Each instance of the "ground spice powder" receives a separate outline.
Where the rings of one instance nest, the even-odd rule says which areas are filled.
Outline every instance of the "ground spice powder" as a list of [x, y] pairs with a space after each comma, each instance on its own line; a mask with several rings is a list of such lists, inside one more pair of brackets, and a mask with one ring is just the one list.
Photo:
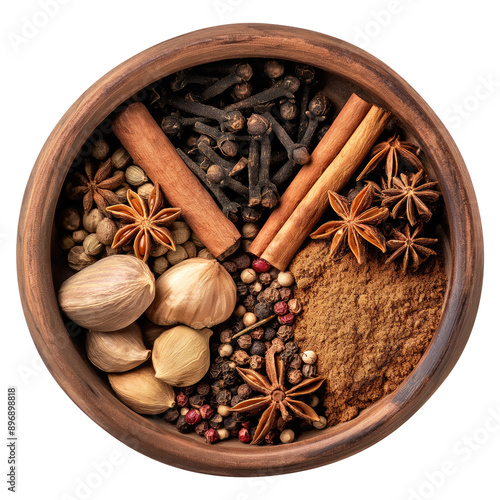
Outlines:
[[333, 261], [328, 255], [330, 241], [313, 241], [297, 254], [290, 267], [297, 284], [296, 296], [304, 306], [304, 311], [297, 318], [294, 330], [296, 341], [303, 350], [312, 349], [318, 354], [318, 373], [327, 377], [325, 400], [326, 414], [329, 426], [355, 418], [360, 411], [394, 390], [413, 369], [426, 349], [439, 322], [446, 286], [446, 278], [443, 259], [430, 258], [417, 272], [401, 273], [399, 265], [385, 263], [386, 255], [369, 253], [365, 264], [359, 265], [352, 254], [347, 254], [339, 261]]

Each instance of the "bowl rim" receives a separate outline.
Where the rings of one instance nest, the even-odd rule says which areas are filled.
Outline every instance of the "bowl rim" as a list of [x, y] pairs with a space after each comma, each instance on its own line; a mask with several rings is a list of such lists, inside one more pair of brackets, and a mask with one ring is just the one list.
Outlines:
[[[117, 66], [94, 84], [71, 106], [53, 130], [39, 154], [26, 187], [19, 220], [17, 254], [18, 281], [24, 313], [35, 345], [53, 377], [74, 402], [99, 425], [125, 444], [150, 457], [165, 463], [196, 472], [235, 476], [268, 475], [295, 472], [334, 462], [352, 455], [374, 444], [395, 430], [418, 410], [440, 385], [456, 363], [468, 340], [479, 304], [483, 272], [483, 241], [479, 211], [472, 183], [463, 160], [451, 136], [434, 112], [409, 84], [377, 58], [346, 42], [325, 34], [293, 27], [267, 24], [233, 24], [202, 29], [173, 38], [143, 51]], [[251, 447], [230, 441], [210, 446], [179, 433], [166, 430], [132, 411], [119, 402], [97, 374], [78, 354], [60, 314], [52, 279], [50, 242], [57, 199], [66, 176], [77, 153], [96, 128], [126, 99], [163, 76], [197, 65], [218, 60], [244, 57], [268, 57], [303, 62], [340, 75], [352, 81], [395, 115], [428, 154], [430, 164], [440, 166], [435, 171], [445, 202], [452, 258], [448, 292], [440, 323], [428, 349], [415, 369], [395, 391], [365, 410], [357, 418], [284, 446]]]

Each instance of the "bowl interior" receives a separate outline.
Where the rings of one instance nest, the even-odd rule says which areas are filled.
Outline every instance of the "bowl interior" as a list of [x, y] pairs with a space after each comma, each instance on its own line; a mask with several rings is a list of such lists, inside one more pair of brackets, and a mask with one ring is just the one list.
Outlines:
[[[482, 241], [476, 202], [465, 166], [451, 138], [442, 124], [416, 92], [384, 64], [357, 48], [327, 36], [294, 28], [247, 25], [215, 28], [189, 34], [153, 47], [124, 63], [98, 82], [69, 110], [47, 142], [38, 160], [25, 196], [20, 228], [21, 242], [18, 257], [21, 294], [29, 326], [38, 349], [52, 374], [67, 393], [96, 422], [126, 444], [158, 460], [190, 470], [227, 475], [263, 475], [297, 471], [339, 460], [370, 446], [394, 430], [412, 415], [438, 387], [454, 365], [466, 343], [476, 313], [482, 277]], [[305, 431], [296, 442], [285, 446], [251, 447], [232, 440], [208, 447], [197, 436], [179, 434], [175, 428], [159, 418], [139, 416], [116, 399], [105, 378], [88, 361], [79, 337], [69, 338], [58, 308], [54, 291], [70, 273], [63, 255], [55, 243], [54, 216], [56, 203], [65, 177], [75, 156], [94, 129], [103, 124], [113, 110], [143, 87], [174, 72], [201, 64], [235, 57], [272, 57], [310, 64], [326, 71], [325, 91], [339, 111], [352, 92], [369, 101], [391, 111], [409, 139], [423, 147], [425, 168], [440, 184], [445, 204], [442, 228], [448, 284], [440, 325], [418, 366], [395, 391], [363, 411], [351, 421], [320, 431]], [[41, 180], [50, 188], [45, 212], [47, 221], [37, 229], [29, 227], [35, 209], [42, 201], [33, 202], [33, 184]], [[31, 251], [33, 243], [47, 248], [39, 253]], [[35, 285], [38, 292], [32, 295], [26, 293], [26, 287]], [[465, 235], [471, 238], [462, 246], [458, 245]], [[58, 158], [55, 175], [48, 175]], [[30, 256], [34, 261], [31, 267], [27, 263]]]

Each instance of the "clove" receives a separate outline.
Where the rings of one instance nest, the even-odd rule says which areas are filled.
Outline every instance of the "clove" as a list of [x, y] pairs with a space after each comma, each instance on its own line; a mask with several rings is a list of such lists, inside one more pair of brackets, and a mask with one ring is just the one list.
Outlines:
[[241, 183], [228, 175], [224, 168], [217, 164], [214, 164], [209, 167], [206, 174], [209, 182], [213, 184], [218, 185], [222, 188], [226, 187], [246, 198], [248, 198], [249, 194], [249, 189]]
[[183, 131], [185, 127], [192, 126], [197, 122], [206, 123], [204, 122], [210, 121], [206, 118], [202, 117], [183, 117], [178, 111], [170, 114], [162, 119], [161, 126], [162, 129], [167, 136], [179, 136]]
[[235, 85], [232, 90], [231, 95], [234, 102], [240, 101], [249, 97], [252, 95], [253, 89], [252, 85], [248, 82], [243, 82]]
[[261, 146], [260, 163], [258, 187], [261, 194], [261, 205], [266, 208], [272, 209], [278, 204], [279, 198], [278, 191], [275, 185], [270, 180], [269, 172], [270, 168], [271, 152], [271, 143], [270, 134], [265, 134], [261, 139]]
[[238, 152], [238, 144], [234, 140], [234, 136], [225, 132], [221, 132], [218, 128], [210, 126], [204, 123], [198, 121], [194, 125], [194, 130], [199, 133], [210, 137], [217, 142], [217, 146], [221, 151], [224, 155], [232, 157], [236, 156]]
[[233, 85], [249, 81], [253, 74], [252, 67], [247, 63], [240, 63], [233, 66], [229, 74], [211, 85], [205, 88], [201, 95], [201, 99], [204, 100], [210, 99], [220, 94]]
[[283, 76], [285, 71], [285, 68], [283, 63], [279, 61], [275, 60], [268, 60], [264, 65], [263, 70], [265, 74], [271, 81], [275, 81]]
[[238, 219], [237, 214], [240, 207], [238, 203], [230, 201], [218, 185], [214, 185], [208, 178], [207, 173], [195, 162], [179, 148], [177, 148], [177, 152], [187, 166], [207, 187], [215, 197], [221, 206], [224, 214], [228, 219], [234, 222]]
[[324, 94], [318, 93], [311, 100], [308, 106], [308, 110], [305, 112], [308, 119], [306, 130], [300, 140], [301, 143], [308, 147], [317, 128], [320, 123], [326, 120], [326, 115], [330, 107], [330, 101]]
[[306, 164], [309, 160], [310, 156], [305, 145], [295, 143], [290, 137], [284, 129], [270, 113], [264, 113], [264, 115], [269, 121], [275, 134], [286, 150], [288, 155], [289, 160], [291, 160], [296, 163], [302, 165]]
[[233, 176], [235, 175], [246, 167], [248, 161], [245, 157], [241, 157], [236, 163], [231, 162], [219, 156], [212, 148], [210, 143], [211, 141], [210, 137], [203, 135], [198, 139], [197, 147], [200, 152], [204, 155], [214, 164], [220, 165], [223, 169], [224, 168], [229, 176]]
[[195, 74], [192, 70], [183, 70], [176, 73], [175, 76], [170, 85], [171, 90], [175, 92], [181, 90], [189, 84], [210, 85], [214, 84], [217, 80], [217, 78]]
[[258, 93], [253, 95], [248, 98], [225, 107], [223, 111], [232, 111], [244, 109], [253, 108], [257, 105], [267, 103], [275, 99], [283, 97], [294, 98], [294, 94], [300, 87], [300, 81], [297, 77], [291, 76], [285, 76], [280, 82], [273, 86]]
[[245, 124], [245, 119], [241, 112], [237, 110], [222, 110], [212, 106], [194, 101], [181, 98], [171, 94], [166, 93], [162, 96], [163, 102], [179, 110], [198, 116], [200, 116], [218, 121], [222, 130], [227, 130], [231, 132], [236, 132], [242, 129]]
[[308, 109], [309, 97], [311, 88], [315, 75], [315, 69], [307, 65], [297, 65], [295, 69], [295, 73], [297, 77], [301, 80], [303, 88], [301, 97], [300, 110], [300, 116], [298, 133], [298, 137], [303, 137], [307, 126], [307, 117], [306, 113]]

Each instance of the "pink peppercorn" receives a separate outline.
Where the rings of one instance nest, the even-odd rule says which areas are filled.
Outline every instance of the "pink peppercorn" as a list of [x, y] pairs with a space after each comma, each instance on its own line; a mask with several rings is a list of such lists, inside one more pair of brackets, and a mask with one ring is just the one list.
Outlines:
[[214, 411], [212, 407], [210, 405], [206, 404], [199, 408], [199, 412], [202, 418], [204, 419], [208, 419], [212, 417], [214, 413]]
[[238, 434], [238, 437], [240, 441], [244, 443], [249, 443], [252, 439], [249, 430], [243, 427], [244, 428], [241, 428]]
[[280, 316], [286, 315], [288, 312], [288, 307], [287, 303], [283, 301], [278, 301], [280, 302], [276, 302], [274, 306], [274, 313]]
[[278, 320], [281, 325], [289, 325], [293, 323], [294, 319], [294, 315], [291, 313], [287, 313], [287, 314], [280, 316], [278, 316]]
[[205, 438], [207, 443], [212, 444], [218, 441], [219, 439], [219, 435], [216, 429], [210, 428], [205, 433]]
[[187, 405], [189, 401], [189, 399], [187, 395], [182, 392], [179, 392], [176, 397], [176, 402], [179, 406], [183, 407]]
[[258, 273], [263, 273], [268, 271], [271, 269], [271, 265], [265, 260], [260, 258], [256, 258], [252, 263], [252, 268]]
[[186, 423], [190, 425], [195, 425], [201, 420], [201, 416], [198, 410], [194, 409], [190, 409], [186, 415], [185, 416]]

